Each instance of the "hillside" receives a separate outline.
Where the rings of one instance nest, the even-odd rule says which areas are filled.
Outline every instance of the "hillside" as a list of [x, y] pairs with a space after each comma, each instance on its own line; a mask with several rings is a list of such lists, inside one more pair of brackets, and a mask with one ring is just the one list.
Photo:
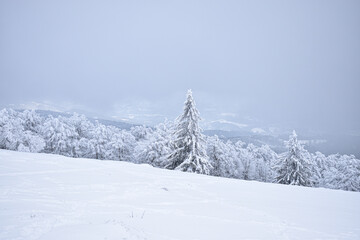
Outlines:
[[153, 168], [147, 165], [137, 165], [124, 162], [87, 159], [75, 159], [57, 155], [15, 152], [0, 149], [0, 239], [108, 239], [202, 239], [206, 240], [213, 239], [360, 239], [360, 193], [282, 185], [213, 177]]

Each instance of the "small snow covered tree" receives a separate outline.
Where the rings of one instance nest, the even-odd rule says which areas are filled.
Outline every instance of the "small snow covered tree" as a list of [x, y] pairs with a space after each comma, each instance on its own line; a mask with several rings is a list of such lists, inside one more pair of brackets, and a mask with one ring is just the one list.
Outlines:
[[99, 159], [108, 159], [111, 154], [112, 149], [110, 145], [112, 135], [108, 128], [104, 125], [96, 121], [96, 123], [92, 132], [92, 137], [90, 141], [91, 147], [93, 149], [92, 152], [93, 155], [92, 158]]
[[237, 171], [237, 178], [243, 179], [246, 180], [254, 180], [255, 172], [255, 162], [251, 155], [248, 148], [245, 148], [245, 143], [241, 141], [237, 141], [234, 146], [235, 148], [236, 153], [235, 164]]
[[149, 137], [148, 136], [152, 134], [152, 129], [143, 125], [141, 126], [137, 126], [133, 127], [130, 129], [130, 133], [134, 136], [136, 141], [145, 140]]
[[61, 117], [55, 118], [51, 116], [45, 121], [42, 131], [45, 139], [46, 146], [45, 147], [45, 152], [63, 155], [66, 156], [71, 156], [71, 157], [75, 156], [74, 151], [73, 153], [74, 147], [74, 142], [76, 142], [78, 135], [75, 130], [73, 126], [66, 123], [64, 118]]
[[124, 130], [120, 131], [114, 127], [109, 127], [110, 131], [114, 133], [111, 138], [110, 145], [111, 150], [110, 155], [110, 159], [122, 161], [126, 161], [131, 162], [133, 161], [133, 150], [135, 146], [135, 137], [130, 133]]
[[43, 150], [45, 146], [45, 142], [43, 138], [40, 136], [32, 132], [27, 130], [28, 131], [24, 131], [22, 135], [22, 141], [18, 148], [18, 151], [27, 152], [39, 152]]
[[355, 158], [355, 156], [351, 155], [346, 155], [335, 154], [328, 156], [329, 167], [324, 173], [324, 187], [336, 189], [340, 189], [350, 191], [360, 191], [360, 160]]
[[154, 131], [151, 132], [146, 139], [142, 141], [138, 141], [135, 151], [136, 158], [138, 163], [146, 163], [156, 167], [165, 168], [163, 167], [167, 164], [166, 159], [172, 151], [171, 146], [171, 132], [173, 124], [169, 122], [165, 122], [160, 124], [155, 127]]
[[91, 139], [85, 138], [83, 137], [78, 140], [75, 145], [75, 151], [76, 155], [75, 157], [93, 158], [94, 156], [94, 147], [93, 147]]
[[199, 125], [200, 118], [198, 110], [196, 108], [195, 103], [193, 99], [191, 90], [189, 90], [187, 94], [187, 99], [185, 103], [184, 110], [183, 114], [177, 118], [177, 124], [174, 133], [174, 140], [173, 144], [175, 150], [169, 155], [168, 159], [168, 163], [165, 167], [169, 169], [176, 169], [189, 172], [194, 172], [202, 174], [209, 174], [212, 167], [207, 158], [208, 158], [206, 153], [204, 137], [201, 132]]
[[8, 109], [3, 109], [5, 110], [0, 111], [0, 148], [12, 150], [16, 150], [15, 151], [19, 150], [19, 146], [20, 146], [20, 150], [23, 150], [22, 146], [23, 135], [24, 131], [23, 120], [19, 115], [19, 113], [11, 109], [7, 110]]
[[314, 172], [313, 176], [314, 182], [316, 187], [324, 187], [326, 184], [325, 179], [325, 175], [329, 170], [330, 166], [326, 156], [320, 152], [319, 153], [318, 151], [313, 154], [311, 154], [311, 158], [312, 158], [314, 165], [313, 163]]
[[95, 127], [84, 115], [80, 115], [76, 113], [74, 113], [71, 117], [63, 119], [66, 124], [73, 127], [76, 133], [77, 138], [73, 141], [72, 145], [72, 149], [73, 157], [82, 157], [91, 158], [92, 156], [93, 149], [91, 144], [92, 132]]
[[84, 138], [91, 138], [91, 134], [93, 133], [90, 131], [94, 128], [94, 124], [91, 123], [84, 115], [80, 115], [76, 113], [72, 113], [74, 114], [70, 117], [66, 119], [64, 119], [68, 125], [70, 125], [74, 127], [79, 139]]
[[216, 176], [227, 177], [231, 177], [232, 175], [233, 170], [235, 167], [234, 162], [231, 156], [231, 151], [228, 147], [228, 145], [221, 141], [217, 135], [210, 137], [207, 138], [207, 152], [209, 159], [210, 162], [213, 168], [212, 169], [210, 173], [211, 175]]
[[252, 161], [254, 164], [254, 180], [262, 181], [263, 182], [272, 182], [274, 177], [274, 175], [272, 167], [275, 162], [277, 158], [276, 154], [273, 150], [272, 151], [268, 145], [263, 145], [260, 147], [258, 147], [252, 144], [249, 144], [247, 148], [250, 154]]
[[344, 160], [340, 161], [342, 163], [340, 169], [339, 169], [342, 173], [342, 177], [340, 181], [339, 180], [340, 189], [343, 189], [349, 191], [360, 191], [360, 160], [355, 158], [354, 154], [349, 156], [347, 155], [343, 155]]
[[26, 110], [22, 113], [11, 109], [9, 111], [5, 109], [0, 112], [0, 148], [5, 148], [5, 149], [21, 151], [26, 152], [39, 152], [44, 149], [45, 143], [41, 135], [40, 136], [41, 119], [34, 111], [30, 111]]
[[276, 182], [283, 184], [287, 184], [305, 186], [312, 186], [312, 180], [311, 182], [312, 172], [313, 167], [310, 162], [310, 155], [297, 140], [297, 136], [294, 130], [290, 136], [288, 141], [286, 141], [286, 146], [288, 147], [288, 151], [280, 156], [278, 163], [276, 167], [277, 173]]
[[41, 127], [44, 121], [44, 120], [40, 115], [35, 112], [35, 110], [24, 110], [20, 115], [20, 116], [23, 120], [23, 125], [25, 130], [28, 130], [37, 134], [40, 134], [41, 132]]
[[23, 126], [22, 141], [18, 148], [19, 151], [30, 152], [39, 152], [43, 150], [45, 146], [45, 142], [42, 136], [41, 135], [41, 128], [43, 124], [43, 118], [37, 114], [34, 110], [28, 111], [30, 110], [26, 110], [19, 114], [19, 117], [21, 117]]

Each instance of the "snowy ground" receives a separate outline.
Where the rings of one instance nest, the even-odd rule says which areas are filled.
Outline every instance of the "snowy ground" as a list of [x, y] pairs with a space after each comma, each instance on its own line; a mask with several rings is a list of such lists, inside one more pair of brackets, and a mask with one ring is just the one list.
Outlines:
[[108, 239], [151, 239], [156, 240], [169, 239], [293, 239], [360, 239], [360, 193], [323, 189], [307, 188], [212, 177], [201, 175], [158, 169], [145, 165], [135, 165], [131, 163], [85, 159], [76, 159], [47, 154], [22, 153], [0, 150], [0, 239], [8, 240], [15, 239], [78, 239]]

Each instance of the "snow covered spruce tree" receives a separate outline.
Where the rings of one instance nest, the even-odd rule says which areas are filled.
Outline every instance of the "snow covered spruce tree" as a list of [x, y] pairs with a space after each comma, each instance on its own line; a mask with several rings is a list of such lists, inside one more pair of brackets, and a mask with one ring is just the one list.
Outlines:
[[289, 140], [285, 142], [288, 148], [288, 152], [281, 154], [278, 163], [275, 167], [277, 171], [277, 175], [276, 180], [278, 183], [305, 186], [312, 186], [312, 166], [310, 162], [310, 155], [297, 140], [297, 136], [294, 130], [293, 133], [289, 136]]
[[177, 118], [177, 122], [174, 130], [174, 134], [173, 138], [174, 140], [173, 145], [174, 151], [169, 155], [168, 159], [168, 163], [164, 168], [171, 169], [175, 169], [190, 172], [194, 172], [202, 174], [209, 174], [212, 167], [208, 160], [206, 152], [204, 136], [203, 136], [199, 127], [199, 122], [201, 119], [197, 110], [193, 99], [191, 90], [188, 90], [183, 114]]

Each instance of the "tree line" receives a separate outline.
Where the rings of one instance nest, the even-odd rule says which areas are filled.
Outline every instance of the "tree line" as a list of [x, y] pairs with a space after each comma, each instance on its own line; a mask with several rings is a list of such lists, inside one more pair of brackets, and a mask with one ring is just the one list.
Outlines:
[[298, 140], [295, 131], [289, 136], [289, 140], [285, 142], [288, 151], [278, 154], [267, 145], [257, 146], [239, 141], [235, 142], [222, 140], [217, 136], [204, 136], [199, 126], [200, 116], [195, 104], [191, 91], [188, 91], [183, 112], [175, 121], [167, 121], [154, 127], [136, 126], [128, 130], [102, 124], [98, 122], [93, 123], [84, 116], [75, 113], [69, 117], [62, 116], [54, 117], [50, 115], [46, 117], [41, 116], [34, 111], [16, 111], [12, 109], [4, 109], [0, 111], [0, 148], [25, 152], [38, 152], [58, 154], [78, 158], [88, 158], [124, 161], [149, 164], [155, 167], [185, 171], [222, 177], [314, 187], [321, 187], [354, 191], [360, 191], [360, 160], [351, 155], [334, 154], [327, 156], [319, 152], [313, 153], [308, 152]]

